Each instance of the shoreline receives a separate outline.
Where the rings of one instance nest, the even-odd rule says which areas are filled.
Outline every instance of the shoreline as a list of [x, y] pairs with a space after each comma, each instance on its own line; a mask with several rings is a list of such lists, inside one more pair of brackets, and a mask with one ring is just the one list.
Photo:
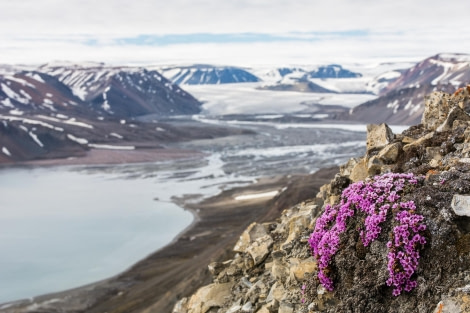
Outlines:
[[[170, 312], [175, 302], [180, 298], [190, 294], [210, 279], [207, 266], [211, 262], [229, 258], [233, 253], [231, 249], [243, 230], [254, 221], [265, 221], [278, 216], [286, 204], [285, 200], [302, 180], [301, 176], [295, 177], [280, 176], [261, 178], [257, 183], [242, 187], [237, 187], [224, 191], [219, 194], [196, 203], [186, 203], [184, 197], [174, 200], [175, 204], [189, 211], [193, 216], [193, 221], [167, 244], [130, 267], [126, 270], [109, 278], [72, 289], [39, 296], [30, 299], [14, 301], [0, 304], [0, 312], [16, 313], [34, 310], [53, 312], [106, 312], [110, 313], [131, 312]], [[319, 187], [328, 181], [338, 170], [321, 170], [310, 177], [317, 177], [315, 186], [308, 185], [310, 192], [307, 198], [315, 197]], [[272, 198], [258, 198], [247, 200], [236, 200], [235, 196], [244, 194], [261, 193], [274, 190], [280, 190], [291, 186], [287, 190]], [[187, 157], [202, 157], [203, 154], [188, 150], [181, 154]], [[297, 202], [302, 201], [298, 194], [290, 196]], [[43, 166], [45, 162], [38, 162], [27, 166]], [[73, 164], [73, 165], [97, 165], [97, 163]], [[72, 164], [55, 164], [56, 166]], [[121, 163], [107, 163], [108, 165]]]
[[197, 150], [170, 148], [164, 148], [151, 148], [131, 150], [90, 149], [84, 156], [75, 156], [64, 158], [41, 159], [4, 163], [0, 163], [0, 168], [15, 167], [36, 167], [74, 166], [101, 165], [118, 165], [159, 162], [181, 159], [201, 158], [207, 154]]

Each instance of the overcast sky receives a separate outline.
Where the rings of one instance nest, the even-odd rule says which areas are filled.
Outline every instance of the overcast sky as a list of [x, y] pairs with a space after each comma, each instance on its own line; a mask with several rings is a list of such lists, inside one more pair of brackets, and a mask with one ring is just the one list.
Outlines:
[[470, 28], [469, 23], [470, 1], [462, 0], [321, 0], [81, 0], [0, 0], [0, 63], [42, 63], [58, 60], [85, 61], [99, 61], [109, 63], [210, 63], [243, 65], [266, 64], [301, 64], [358, 60], [419, 59], [441, 52], [470, 53]]

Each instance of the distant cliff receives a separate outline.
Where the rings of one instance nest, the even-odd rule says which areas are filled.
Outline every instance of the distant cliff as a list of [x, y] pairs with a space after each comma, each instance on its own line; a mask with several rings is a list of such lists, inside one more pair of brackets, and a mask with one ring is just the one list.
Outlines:
[[[323, 186], [315, 198], [286, 209], [278, 220], [266, 223], [252, 223], [241, 235], [233, 250], [232, 259], [210, 264], [209, 269], [213, 276], [212, 283], [200, 288], [195, 294], [183, 297], [174, 307], [173, 313], [240, 312], [281, 313], [306, 312], [470, 312], [470, 177], [470, 87], [466, 87], [452, 95], [441, 92], [434, 92], [428, 96], [421, 124], [412, 127], [400, 134], [394, 134], [386, 124], [368, 126], [367, 155], [349, 161], [329, 184]], [[360, 230], [372, 222], [365, 214], [350, 218], [337, 244], [337, 250], [326, 264], [313, 257], [308, 240], [320, 216], [324, 219], [326, 204], [337, 205], [348, 187], [360, 188], [376, 188], [392, 173], [408, 173], [406, 177], [415, 177], [409, 185], [400, 175], [393, 176], [400, 188], [377, 201], [379, 194], [369, 193], [361, 201], [376, 201], [391, 206], [398, 201], [408, 204], [395, 206], [385, 213], [379, 232], [372, 243], [364, 244]], [[411, 228], [423, 238], [420, 243], [414, 242], [408, 247], [417, 251], [409, 258], [400, 254], [400, 261], [390, 261], [390, 248], [397, 253], [411, 241]], [[334, 287], [331, 292], [321, 285], [317, 277], [319, 268], [327, 269], [326, 275], [332, 279]], [[418, 216], [424, 228], [417, 221], [401, 230], [403, 237], [398, 237], [396, 226], [412, 222], [402, 218], [407, 215]], [[397, 296], [396, 287], [401, 283], [400, 272], [415, 281]], [[405, 273], [410, 259], [417, 259], [413, 272]], [[391, 274], [398, 278], [395, 285], [387, 283]], [[379, 207], [372, 206], [370, 214], [379, 214]], [[335, 211], [327, 218], [333, 220], [341, 214]], [[388, 246], [387, 240], [401, 238]], [[332, 227], [334, 222], [321, 227]]]

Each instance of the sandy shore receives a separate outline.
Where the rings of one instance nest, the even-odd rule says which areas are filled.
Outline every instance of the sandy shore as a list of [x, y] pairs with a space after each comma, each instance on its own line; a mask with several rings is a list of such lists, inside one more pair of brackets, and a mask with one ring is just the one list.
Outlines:
[[[193, 223], [171, 243], [133, 266], [123, 273], [109, 279], [75, 289], [0, 306], [0, 312], [50, 312], [125, 313], [141, 312], [150, 313], [161, 313], [170, 312], [175, 302], [182, 297], [190, 295], [200, 286], [208, 282], [210, 278], [207, 265], [211, 262], [230, 258], [233, 253], [231, 249], [242, 232], [253, 221], [270, 221], [276, 219], [282, 210], [297, 203], [315, 196], [320, 186], [328, 182], [337, 173], [337, 168], [321, 170], [314, 175], [265, 178], [250, 186], [228, 190], [197, 204], [186, 204], [183, 198], [178, 200], [180, 205], [193, 212], [196, 217]], [[88, 156], [80, 159], [81, 163], [69, 163], [79, 159], [66, 160], [60, 165], [77, 164], [120, 163], [124, 160], [139, 162], [163, 160], [167, 157], [202, 157], [201, 153], [183, 150], [151, 151], [126, 151], [92, 150]], [[254, 197], [244, 200], [235, 200], [237, 196], [256, 193], [272, 194], [274, 190], [280, 190], [287, 187], [285, 191], [274, 197]], [[44, 161], [36, 161], [30, 165], [50, 165], [54, 164]]]

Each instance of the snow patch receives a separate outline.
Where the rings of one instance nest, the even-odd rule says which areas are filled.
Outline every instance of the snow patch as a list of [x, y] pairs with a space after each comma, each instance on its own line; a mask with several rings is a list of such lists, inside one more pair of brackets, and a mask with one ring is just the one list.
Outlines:
[[45, 82], [39, 74], [35, 73], [27, 73], [27, 76], [34, 79], [35, 80], [41, 82], [41, 83], [45, 83]]
[[5, 98], [7, 99], [4, 99], [1, 101], [0, 102], [2, 104], [6, 107], [13, 108], [15, 107], [11, 102], [10, 98]]
[[237, 201], [245, 200], [249, 200], [263, 198], [272, 198], [279, 194], [279, 191], [275, 190], [274, 191], [264, 192], [265, 193], [248, 194], [237, 196], [234, 199]]
[[88, 144], [88, 140], [83, 138], [79, 138], [74, 136], [71, 134], [67, 134], [67, 138], [73, 141], [83, 145]]
[[5, 77], [9, 80], [14, 81], [22, 85], [22, 86], [26, 86], [31, 88], [35, 88], [35, 86], [27, 81], [14, 76], [7, 76], [9, 77]]
[[6, 155], [10, 157], [11, 157], [11, 153], [10, 152], [6, 147], [2, 147], [2, 152]]
[[29, 134], [32, 138], [40, 147], [44, 147], [43, 143], [41, 142], [36, 134], [30, 131]]
[[89, 147], [97, 149], [117, 150], [135, 150], [135, 146], [121, 146], [102, 144], [88, 144]]
[[20, 110], [16, 109], [12, 110], [10, 110], [9, 113], [13, 115], [20, 116], [24, 114], [24, 112]]
[[65, 129], [58, 127], [56, 127], [50, 124], [40, 121], [25, 118], [21, 118], [13, 116], [0, 115], [0, 119], [4, 119], [10, 121], [19, 121], [25, 123], [25, 124], [38, 125], [51, 129], [62, 132]]
[[29, 103], [28, 99], [26, 99], [22, 97], [16, 93], [10, 88], [6, 85], [5, 84], [1, 84], [1, 87], [2, 89], [8, 97], [23, 104], [27, 104]]
[[392, 102], [387, 104], [387, 108], [393, 109], [393, 114], [396, 114], [398, 110], [399, 106], [399, 102], [400, 101], [396, 100]]
[[112, 132], [111, 134], [110, 132], [110, 136], [111, 136], [115, 137], [119, 139], [123, 139], [123, 136], [120, 135], [116, 133]]

